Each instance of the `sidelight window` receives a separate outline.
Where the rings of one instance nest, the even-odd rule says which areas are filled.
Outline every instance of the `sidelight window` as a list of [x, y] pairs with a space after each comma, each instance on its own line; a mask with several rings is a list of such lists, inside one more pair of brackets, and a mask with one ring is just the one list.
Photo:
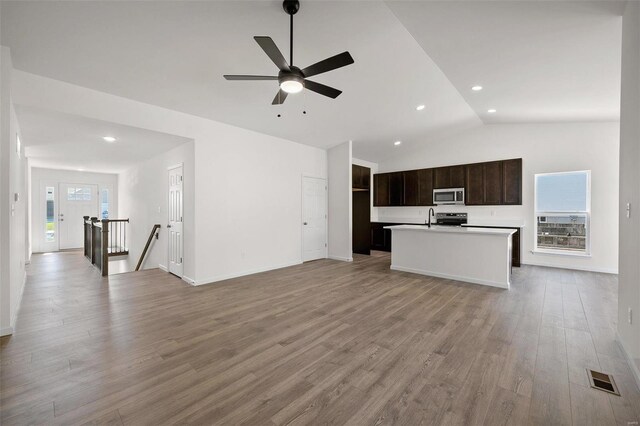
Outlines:
[[575, 171], [571, 172], [536, 174], [535, 179], [535, 250], [540, 252], [581, 255], [590, 255], [590, 171]]
[[55, 207], [55, 188], [48, 186], [45, 189], [46, 222], [45, 223], [45, 242], [55, 242], [56, 234]]

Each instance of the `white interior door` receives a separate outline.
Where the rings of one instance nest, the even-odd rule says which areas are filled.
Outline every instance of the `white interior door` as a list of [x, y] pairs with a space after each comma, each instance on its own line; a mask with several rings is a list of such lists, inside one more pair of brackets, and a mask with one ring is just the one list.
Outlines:
[[99, 201], [97, 185], [60, 183], [58, 216], [59, 230], [59, 245], [60, 249], [71, 249], [83, 247], [84, 239], [83, 216], [98, 217], [98, 203]]
[[326, 179], [307, 177], [303, 177], [303, 213], [302, 222], [303, 244], [303, 261], [308, 261], [327, 257], [327, 183]]
[[169, 272], [181, 277], [183, 276], [183, 165], [169, 168], [168, 175], [169, 196], [168, 209], [168, 268]]

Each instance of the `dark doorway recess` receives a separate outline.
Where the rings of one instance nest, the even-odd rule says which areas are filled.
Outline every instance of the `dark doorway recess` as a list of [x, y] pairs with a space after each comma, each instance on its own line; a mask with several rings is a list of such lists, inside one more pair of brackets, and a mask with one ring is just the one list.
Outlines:
[[371, 209], [370, 176], [370, 169], [366, 167], [356, 165], [352, 165], [352, 174], [353, 178], [352, 187], [352, 227], [353, 231], [352, 238], [353, 253], [370, 255], [371, 238], [370, 207]]

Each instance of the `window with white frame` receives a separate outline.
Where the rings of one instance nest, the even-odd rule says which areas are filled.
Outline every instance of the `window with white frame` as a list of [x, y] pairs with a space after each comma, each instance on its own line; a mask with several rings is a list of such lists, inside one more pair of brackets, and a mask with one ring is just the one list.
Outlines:
[[589, 255], [590, 248], [590, 171], [574, 171], [570, 172], [535, 174], [535, 205], [536, 227], [535, 250], [541, 252]]

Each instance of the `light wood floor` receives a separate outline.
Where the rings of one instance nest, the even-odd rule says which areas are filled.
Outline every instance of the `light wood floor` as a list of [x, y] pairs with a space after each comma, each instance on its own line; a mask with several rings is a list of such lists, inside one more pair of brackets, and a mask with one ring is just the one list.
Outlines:
[[[388, 256], [358, 256], [352, 264], [325, 260], [196, 288], [158, 270], [116, 275], [102, 279], [79, 252], [33, 256], [14, 336], [1, 339], [1, 424], [73, 424], [86, 422], [120, 424], [390, 424], [510, 424], [615, 424], [627, 426], [640, 420], [640, 394], [614, 338], [617, 298], [616, 276], [532, 267], [515, 268], [514, 287], [509, 291], [390, 271]], [[586, 366], [613, 373], [623, 396], [618, 397], [588, 388]]]

